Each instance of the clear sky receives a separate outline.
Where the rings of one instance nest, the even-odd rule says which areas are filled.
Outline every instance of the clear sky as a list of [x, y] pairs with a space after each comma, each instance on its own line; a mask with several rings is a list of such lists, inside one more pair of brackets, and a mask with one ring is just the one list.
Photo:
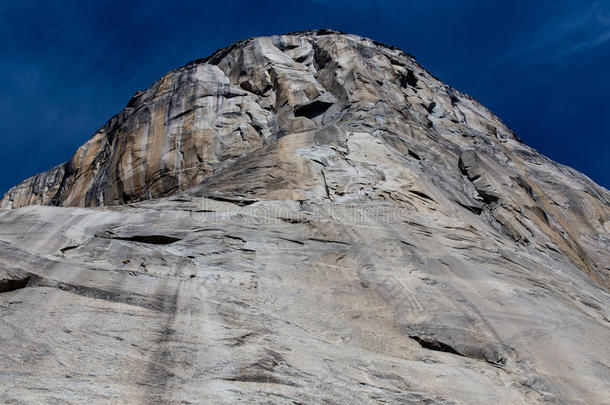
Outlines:
[[561, 0], [543, 1], [397, 0], [205, 1], [18, 1], [0, 0], [0, 194], [21, 180], [66, 161], [108, 118], [123, 108], [136, 90], [147, 88], [167, 71], [244, 38], [326, 27], [361, 35], [398, 47], [411, 54], [433, 74], [454, 87], [475, 97], [494, 112], [527, 143], [553, 159], [578, 169], [607, 188], [610, 184], [610, 1]]

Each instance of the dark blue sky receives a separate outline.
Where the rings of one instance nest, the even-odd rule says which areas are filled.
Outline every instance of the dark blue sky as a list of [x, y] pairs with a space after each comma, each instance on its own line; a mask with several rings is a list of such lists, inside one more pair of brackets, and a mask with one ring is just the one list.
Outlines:
[[166, 72], [240, 39], [322, 27], [328, 27], [365, 36], [399, 47], [415, 56], [422, 65], [443, 81], [475, 97], [493, 111], [527, 143], [553, 159], [578, 169], [608, 189], [610, 183], [610, 1], [559, 0], [472, 1], [467, 0], [385, 1], [381, 0], [221, 1], [16, 1], [0, 0], [0, 193], [27, 177], [63, 162], [107, 120], [124, 106], [136, 90], [146, 88]]

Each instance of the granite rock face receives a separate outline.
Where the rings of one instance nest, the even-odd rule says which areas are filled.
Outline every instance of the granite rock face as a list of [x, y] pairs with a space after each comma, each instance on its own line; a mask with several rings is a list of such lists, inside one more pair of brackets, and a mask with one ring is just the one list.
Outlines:
[[0, 205], [0, 401], [4, 403], [458, 403], [534, 403], [603, 404], [610, 394], [610, 193], [576, 171], [552, 161], [520, 142], [502, 122], [474, 99], [440, 82], [403, 51], [363, 38], [325, 29], [242, 41], [171, 72], [137, 95], [65, 163], [9, 189]]

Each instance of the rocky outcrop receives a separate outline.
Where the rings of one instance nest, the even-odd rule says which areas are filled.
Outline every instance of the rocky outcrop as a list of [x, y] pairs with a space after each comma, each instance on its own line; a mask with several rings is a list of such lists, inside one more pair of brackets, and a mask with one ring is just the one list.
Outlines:
[[[505, 126], [478, 104], [434, 79], [409, 56], [400, 51], [360, 37], [327, 31], [316, 31], [298, 34], [246, 40], [218, 51], [210, 57], [192, 62], [165, 75], [145, 91], [138, 91], [122, 111], [110, 120], [64, 164], [29, 179], [10, 190], [0, 203], [2, 207], [15, 208], [32, 204], [83, 207], [119, 204], [170, 195], [197, 185], [222, 168], [283, 136], [332, 125], [371, 125], [386, 136], [420, 131], [426, 133], [452, 132], [460, 136], [490, 135], [509, 139], [514, 137]], [[363, 114], [369, 117], [366, 122], [356, 123]], [[388, 122], [380, 122], [382, 116], [391, 117]]]
[[364, 38], [325, 29], [242, 41], [171, 72], [137, 95], [66, 163], [15, 186], [2, 198], [0, 214], [0, 343], [3, 351], [0, 401], [130, 403], [468, 403], [603, 403], [609, 394], [610, 284], [610, 193], [581, 174], [548, 159], [525, 145], [495, 116], [470, 97], [440, 82], [402, 51]]

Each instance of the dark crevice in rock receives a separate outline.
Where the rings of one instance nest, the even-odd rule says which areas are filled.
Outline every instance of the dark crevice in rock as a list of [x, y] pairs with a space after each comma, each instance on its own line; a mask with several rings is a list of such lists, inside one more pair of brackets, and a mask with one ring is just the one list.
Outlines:
[[410, 69], [408, 69], [407, 74], [401, 76], [400, 83], [401, 87], [405, 88], [408, 86], [415, 87], [417, 84], [417, 79], [415, 76], [414, 72]]
[[64, 172], [59, 186], [56, 192], [50, 200], [49, 205], [57, 206], [61, 205], [61, 201], [64, 194], [68, 189], [68, 185], [69, 181], [73, 176], [75, 170], [72, 159], [67, 161], [67, 162], [63, 164], [63, 168]]
[[248, 92], [259, 96], [262, 96], [274, 87], [270, 84], [268, 84], [261, 90], [260, 90], [253, 85], [253, 84], [248, 81], [244, 81], [240, 83], [239, 84], [240, 88]]
[[295, 117], [305, 117], [311, 119], [323, 114], [333, 103], [328, 102], [320, 100], [316, 100], [312, 102], [301, 106], [296, 108], [294, 112]]
[[324, 69], [332, 60], [332, 58], [327, 51], [320, 47], [315, 43], [313, 44], [314, 58], [314, 66], [317, 71]]
[[316, 238], [308, 238], [308, 240], [313, 241], [325, 243], [332, 243], [344, 245], [348, 245], [349, 246], [350, 244], [345, 242], [333, 240], [328, 240]]
[[426, 194], [420, 191], [414, 190], [409, 190], [409, 192], [418, 196], [425, 199], [435, 202], [435, 200]]
[[297, 44], [278, 44], [277, 47], [279, 49], [282, 51], [285, 51], [294, 49], [299, 48], [299, 45]]
[[411, 248], [416, 248], [418, 247], [413, 244], [409, 242], [402, 240], [400, 242], [405, 245], [410, 247]]
[[114, 239], [128, 241], [150, 244], [162, 245], [174, 243], [183, 239], [170, 236], [162, 235], [132, 235], [134, 236], [122, 237], [116, 236], [111, 238]]
[[60, 249], [60, 252], [63, 254], [68, 251], [71, 250], [78, 248], [81, 245], [73, 245], [71, 246], [67, 246], [63, 248]]
[[499, 200], [500, 199], [496, 196], [492, 194], [487, 193], [484, 191], [480, 189], [477, 189], [478, 192], [484, 203], [488, 204], [488, 205], [493, 203]]
[[464, 356], [451, 346], [443, 342], [438, 341], [435, 337], [424, 337], [413, 335], [408, 336], [414, 340], [418, 342], [423, 348], [431, 350], [445, 352], [462, 356]]
[[392, 57], [389, 57], [387, 54], [386, 57], [388, 57], [391, 64], [395, 66], [405, 66], [405, 63], [402, 61]]
[[231, 198], [219, 196], [214, 196], [206, 195], [208, 196], [204, 196], [204, 198], [222, 202], [226, 202], [235, 204], [239, 206], [247, 206], [255, 203], [259, 201], [258, 200], [238, 199]]
[[480, 215], [481, 214], [483, 210], [482, 207], [470, 205], [465, 204], [459, 201], [455, 200], [459, 205], [478, 215]]
[[[458, 166], [461, 173], [472, 182], [477, 192], [485, 204], [489, 205], [499, 200], [499, 196], [488, 191], [490, 187], [486, 187], [481, 185], [477, 180], [482, 180], [480, 172], [478, 174], [475, 168], [474, 170], [471, 163], [467, 163], [464, 159], [464, 152], [460, 157], [458, 161]], [[474, 161], [479, 165], [478, 161]], [[476, 154], [474, 159], [477, 159]], [[470, 158], [471, 161], [474, 158]]]
[[303, 246], [304, 244], [303, 242], [298, 240], [292, 239], [282, 237], [279, 239], [284, 240], [293, 243]]
[[418, 154], [413, 151], [409, 149], [408, 151], [408, 155], [416, 159], [417, 160], [421, 160], [421, 158]]
[[313, 159], [310, 159], [314, 162], [319, 164], [323, 166], [324, 167], [328, 166], [327, 165], [327, 164], [319, 160], [311, 158]]
[[27, 287], [30, 281], [31, 277], [28, 273], [28, 275], [17, 276], [4, 278], [0, 278], [0, 293], [8, 292], [13, 291]]
[[506, 364], [507, 359], [499, 350], [487, 344], [472, 345], [472, 342], [464, 342], [452, 344], [443, 341], [439, 341], [435, 336], [419, 334], [415, 335], [410, 333], [409, 337], [419, 343], [425, 349], [449, 353], [468, 358], [485, 361], [486, 362], [496, 366], [501, 366]]
[[230, 239], [239, 241], [243, 243], [247, 243], [248, 242], [244, 239], [240, 237], [227, 234], [224, 234], [225, 237]]
[[309, 56], [310, 55], [305, 55], [298, 57], [293, 60], [298, 63], [302, 63], [306, 61]]
[[229, 99], [237, 97], [243, 97], [247, 95], [233, 92], [227, 92], [225, 93], [218, 94], [219, 97], [224, 97], [225, 99]]

